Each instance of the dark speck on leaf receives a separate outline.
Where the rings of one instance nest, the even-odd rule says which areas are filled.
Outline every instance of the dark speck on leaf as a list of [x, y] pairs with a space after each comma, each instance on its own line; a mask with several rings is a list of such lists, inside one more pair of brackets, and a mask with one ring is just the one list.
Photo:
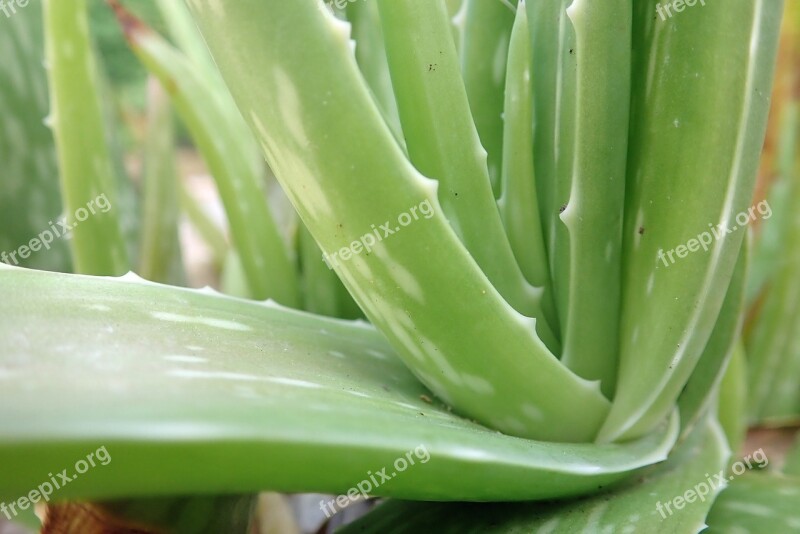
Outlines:
[[638, 231], [639, 235], [643, 235], [645, 233], [645, 229], [644, 227], [640, 227]]
[[559, 213], [563, 213], [566, 209], [567, 208], [567, 203], [560, 207], [559, 212]]

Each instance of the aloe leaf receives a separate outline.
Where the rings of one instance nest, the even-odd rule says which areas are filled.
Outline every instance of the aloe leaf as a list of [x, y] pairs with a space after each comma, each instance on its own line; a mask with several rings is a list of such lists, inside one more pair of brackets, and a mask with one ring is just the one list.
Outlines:
[[556, 196], [561, 206], [554, 252], [554, 267], [552, 272], [564, 346], [562, 362], [580, 376], [592, 380], [600, 380], [602, 390], [609, 398], [613, 397], [619, 352], [620, 275], [627, 147], [631, 82], [631, 52], [630, 45], [632, 9], [631, 0], [600, 2], [589, 0], [574, 0], [566, 11], [573, 30], [563, 29], [567, 35], [574, 33], [574, 46], [561, 51], [564, 83], [575, 83], [574, 87], [564, 86], [557, 100], [563, 107], [563, 117], [558, 118]]
[[[584, 493], [618, 480], [635, 469], [664, 459], [678, 431], [676, 419], [645, 438], [619, 445], [568, 444], [531, 441], [502, 435], [452, 414], [439, 402], [427, 403], [428, 391], [403, 367], [379, 332], [365, 323], [327, 319], [273, 305], [146, 282], [138, 278], [112, 279], [57, 274], [0, 266], [0, 283], [6, 316], [0, 330], [8, 348], [0, 356], [1, 404], [0, 463], [5, 466], [0, 485], [0, 499], [8, 501], [39, 486], [47, 473], [69, 470], [90, 452], [105, 446], [107, 459], [52, 494], [54, 499], [103, 499], [254, 492], [265, 489], [289, 492], [342, 492], [385, 467], [397, 475], [374, 489], [373, 494], [418, 499], [509, 500], [547, 498]], [[403, 470], [393, 462], [411, 450], [418, 463]]]
[[706, 532], [710, 534], [745, 533], [776, 532], [787, 533], [800, 531], [800, 518], [797, 511], [797, 504], [800, 497], [800, 478], [786, 477], [777, 474], [749, 473], [735, 479], [728, 488], [720, 494], [707, 519], [709, 528]]
[[[598, 387], [568, 372], [534, 334], [531, 320], [518, 314], [504, 301], [455, 235], [436, 198], [436, 183], [426, 179], [411, 166], [380, 116], [353, 57], [346, 28], [310, 0], [293, 2], [250, 0], [226, 1], [221, 16], [215, 1], [197, 0], [189, 4], [216, 61], [241, 110], [260, 139], [270, 165], [294, 206], [351, 294], [373, 324], [377, 326], [415, 375], [456, 410], [501, 431], [536, 439], [560, 441], [592, 440], [609, 407]], [[394, 226], [399, 217], [415, 209], [419, 219], [401, 228]], [[372, 245], [365, 251], [362, 238]]]
[[85, 0], [44, 0], [46, 55], [49, 72], [51, 110], [49, 120], [56, 143], [59, 164], [62, 198], [67, 223], [71, 233], [70, 247], [76, 272], [106, 275], [122, 274], [129, 269], [127, 254], [119, 225], [116, 189], [113, 177], [113, 165], [105, 135], [96, 60], [90, 44]]
[[[723, 469], [730, 452], [717, 423], [705, 422], [665, 463], [641, 474], [637, 481], [599, 494], [590, 498], [569, 502], [516, 504], [422, 503], [391, 501], [381, 506], [354, 524], [336, 532], [340, 534], [369, 533], [409, 534], [424, 532], [431, 525], [436, 525], [436, 532], [444, 534], [516, 534], [520, 533], [577, 534], [656, 532], [694, 533], [703, 529], [706, 515], [718, 490], [709, 487], [706, 477]], [[684, 502], [680, 510], [673, 508], [671, 502], [688, 491], [705, 492], [702, 502], [696, 494], [691, 503]]]
[[301, 225], [298, 231], [299, 248], [301, 261], [300, 265], [303, 290], [303, 309], [313, 313], [342, 318], [353, 319], [361, 316], [359, 308], [352, 299], [336, 274], [325, 262], [321, 261], [322, 251], [306, 228]]
[[133, 49], [146, 68], [162, 82], [172, 96], [175, 107], [192, 134], [214, 177], [230, 223], [232, 240], [240, 256], [252, 295], [257, 299], [272, 298], [281, 303], [290, 306], [299, 306], [299, 291], [297, 277], [285, 243], [272, 217], [265, 196], [261, 167], [252, 154], [253, 141], [233, 102], [219, 80], [207, 80], [189, 59], [140, 22], [124, 11], [115, 3], [118, 14]]
[[36, 1], [27, 9], [21, 9], [12, 17], [0, 17], [0, 49], [7, 51], [0, 56], [0, 100], [3, 104], [0, 120], [0, 159], [3, 163], [2, 178], [0, 182], [0, 252], [3, 256], [0, 260], [8, 264], [40, 269], [67, 272], [71, 270], [68, 242], [63, 239], [53, 239], [46, 249], [20, 255], [18, 250], [21, 245], [34, 246], [30, 241], [45, 231], [52, 233], [50, 226], [58, 218], [62, 208], [58, 182], [52, 178], [58, 174], [54, 142], [50, 130], [43, 124], [49, 107], [46, 72], [41, 65], [44, 57], [43, 21], [40, 2]]
[[144, 279], [180, 285], [184, 279], [178, 237], [178, 214], [177, 171], [174, 156], [174, 128], [169, 97], [154, 78], [148, 85], [148, 119], [144, 152], [143, 207], [141, 245], [139, 256], [139, 273]]
[[503, 116], [506, 69], [511, 33], [515, 18], [514, 11], [516, 0], [509, 2], [477, 0], [465, 0], [465, 28], [460, 51], [461, 70], [470, 108], [481, 143], [487, 153], [487, 162], [489, 177], [496, 197], [500, 196], [503, 156], [503, 137], [504, 125]]
[[682, 433], [685, 436], [706, 410], [718, 394], [720, 384], [739, 341], [743, 317], [744, 291], [747, 276], [748, 256], [747, 246], [744, 246], [740, 256], [718, 318], [711, 335], [695, 368], [678, 399], [678, 406], [680, 410]]
[[156, 4], [161, 15], [167, 26], [169, 34], [180, 50], [189, 58], [193, 65], [203, 70], [210, 79], [218, 79], [219, 75], [201, 35], [194, 22], [184, 2], [171, 0], [156, 0]]
[[732, 450], [740, 450], [747, 434], [747, 363], [743, 346], [740, 340], [735, 348], [721, 381], [719, 389], [719, 399], [717, 405], [717, 417], [727, 436]]
[[393, 83], [410, 160], [424, 176], [438, 180], [439, 201], [449, 222], [475, 260], [503, 297], [520, 313], [536, 319], [536, 332], [553, 353], [560, 353], [559, 343], [541, 308], [541, 292], [528, 284], [518, 266], [504, 230], [489, 179], [485, 150], [482, 146], [471, 113], [455, 47], [447, 31], [449, 20], [445, 6], [441, 1], [419, 0], [378, 0]]
[[401, 146], [406, 147], [404, 139], [387, 60], [386, 51], [377, 3], [373, 1], [361, 1], [347, 4], [346, 10], [347, 18], [352, 27], [352, 36], [356, 43], [355, 56], [358, 64], [384, 118]]
[[599, 438], [606, 440], [638, 436], [666, 414], [692, 372], [710, 336], [733, 272], [751, 214], [747, 213], [764, 135], [782, 2], [741, 0], [696, 7], [690, 12], [661, 21], [654, 0], [637, 5], [634, 42], [635, 56], [632, 122], [624, 242], [624, 276], [620, 366], [617, 392], [612, 409]]
[[797, 276], [800, 271], [800, 165], [796, 146], [798, 127], [796, 102], [787, 109], [787, 124], [793, 127], [793, 131], [786, 131], [781, 152], [782, 173], [786, 178], [785, 205], [778, 209], [785, 212], [785, 216], [778, 219], [769, 220], [766, 224], [782, 224], [780, 250], [772, 279], [765, 290], [764, 300], [746, 341], [749, 360], [750, 414], [755, 421], [795, 421], [800, 419], [800, 321], [800, 281]]
[[796, 168], [797, 146], [800, 141], [798, 134], [800, 127], [800, 111], [796, 102], [787, 105], [782, 118], [782, 125], [778, 153], [778, 178], [770, 188], [767, 203], [770, 208], [771, 215], [768, 221], [763, 222], [757, 235], [753, 256], [753, 263], [748, 283], [747, 301], [751, 303], [758, 297], [769, 280], [776, 276], [784, 255], [784, 245], [787, 231], [791, 223], [791, 194], [793, 178]]
[[[574, 90], [577, 84], [575, 76], [575, 56], [569, 52], [575, 48], [574, 29], [567, 16], [567, 8], [574, 0], [530, 1], [525, 3], [529, 20], [532, 43], [534, 114], [536, 119], [535, 130], [534, 156], [539, 205], [551, 269], [554, 267], [557, 229], [559, 224], [559, 211], [567, 202], [569, 198], [558, 198], [558, 185], [563, 179], [570, 180], [571, 174], [566, 166], [572, 164], [572, 150], [568, 147], [574, 147], [574, 139], [570, 137], [574, 132], [575, 106]], [[565, 196], [570, 191], [566, 190], [561, 193]]]
[[533, 156], [531, 148], [533, 144], [533, 126], [534, 119], [532, 109], [530, 44], [528, 37], [528, 23], [525, 9], [518, 9], [509, 46], [507, 76], [505, 87], [502, 176], [502, 192], [498, 204], [509, 241], [521, 270], [530, 283], [544, 289], [543, 306], [553, 325], [558, 325], [552, 293], [547, 255], [538, 207]]

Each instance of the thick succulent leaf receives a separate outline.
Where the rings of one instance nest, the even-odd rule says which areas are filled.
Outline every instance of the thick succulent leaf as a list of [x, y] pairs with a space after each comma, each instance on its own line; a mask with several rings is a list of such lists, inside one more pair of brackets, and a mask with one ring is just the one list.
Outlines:
[[[328, 260], [372, 323], [378, 327], [411, 370], [442, 399], [462, 413], [509, 434], [554, 441], [592, 441], [609, 408], [598, 387], [568, 372], [535, 335], [533, 321], [517, 313], [499, 294], [453, 231], [437, 200], [436, 185], [415, 170], [393, 138], [374, 103], [353, 56], [346, 27], [311, 0], [288, 2], [281, 0], [192, 0], [189, 4], [234, 97], [260, 139], [271, 168]], [[413, 207], [419, 218], [403, 227], [397, 226], [401, 216], [409, 217]], [[431, 208], [421, 217], [421, 207]]]
[[600, 380], [602, 390], [609, 398], [613, 398], [619, 354], [620, 276], [627, 148], [631, 83], [631, 46], [632, 0], [574, 0], [567, 10], [566, 35], [574, 34], [574, 46], [562, 51], [566, 83], [574, 77], [575, 87], [563, 87], [557, 99], [566, 112], [558, 122], [556, 195], [560, 205], [552, 273], [563, 341], [562, 362], [580, 376], [592, 380]]
[[513, 9], [516, 4], [516, 0], [510, 2], [475, 0], [465, 0], [465, 24], [460, 50], [461, 70], [472, 116], [482, 145], [487, 153], [487, 163], [489, 176], [495, 195], [499, 196], [502, 189], [500, 180], [502, 169], [504, 121], [503, 117], [506, 70], [511, 33], [515, 18]]
[[509, 46], [505, 98], [504, 106], [503, 155], [501, 175], [501, 195], [498, 204], [508, 238], [517, 261], [527, 280], [535, 286], [543, 288], [543, 309], [557, 326], [557, 319], [552, 292], [551, 281], [544, 238], [538, 206], [532, 148], [534, 119], [532, 96], [531, 57], [527, 14], [525, 8], [518, 8]]
[[[411, 534], [428, 531], [429, 525], [436, 525], [436, 532], [443, 534], [535, 534], [551, 534], [646, 533], [665, 532], [686, 534], [699, 532], [704, 526], [704, 520], [717, 492], [708, 486], [707, 477], [724, 469], [730, 453], [724, 436], [717, 423], [705, 421], [666, 463], [641, 473], [637, 481], [587, 499], [566, 502], [514, 504], [421, 503], [390, 501], [347, 528], [340, 530], [339, 534], [372, 533]], [[689, 490], [694, 490], [702, 482], [708, 490], [701, 501], [696, 498], [680, 510], [664, 506]]]
[[770, 0], [734, 0], [724, 3], [709, 3], [663, 21], [657, 14], [656, 0], [636, 3], [634, 22], [634, 78], [628, 181], [624, 235], [623, 300], [619, 381], [612, 411], [599, 436], [603, 441], [640, 435], [669, 412], [692, 372], [710, 336], [731, 279], [750, 215], [748, 210], [764, 135], [783, 2]]
[[447, 31], [449, 20], [444, 3], [425, 0], [378, 0], [391, 73], [410, 160], [423, 175], [439, 181], [438, 198], [446, 217], [474, 259], [507, 302], [522, 314], [536, 319], [536, 333], [554, 354], [560, 353], [560, 345], [541, 307], [541, 292], [528, 284], [516, 261], [502, 222], [491, 187], [487, 168], [486, 151], [481, 144], [471, 113], [455, 47]]
[[89, 37], [86, 0], [44, 0], [46, 51], [49, 78], [51, 110], [49, 120], [55, 139], [58, 157], [62, 199], [67, 223], [72, 235], [70, 243], [75, 272], [104, 275], [119, 275], [130, 269], [126, 245], [120, 229], [113, 160], [107, 143], [101, 97], [101, 81]]
[[537, 180], [538, 198], [549, 258], [552, 270], [555, 260], [556, 235], [559, 224], [559, 211], [569, 198], [558, 198], [557, 186], [562, 177], [569, 183], [571, 172], [563, 169], [572, 165], [571, 150], [566, 147], [574, 147], [574, 139], [570, 137], [574, 132], [575, 102], [574, 93], [576, 85], [575, 72], [575, 57], [569, 52], [575, 48], [574, 29], [567, 16], [567, 9], [573, 0], [526, 1], [532, 42], [534, 113], [536, 120], [534, 152], [535, 169]]
[[797, 507], [800, 500], [800, 478], [783, 476], [778, 474], [756, 473], [748, 473], [743, 476], [735, 478], [728, 488], [721, 493], [714, 505], [707, 519], [709, 527], [706, 534], [750, 534], [773, 533], [789, 534], [800, 532], [800, 512]]
[[368, 84], [383, 116], [401, 146], [405, 147], [399, 116], [387, 60], [386, 51], [377, 2], [371, 1], [360, 1], [353, 3], [348, 3], [346, 10], [347, 18], [352, 27], [352, 35], [355, 42], [355, 57], [365, 80]]
[[711, 401], [718, 395], [718, 388], [739, 339], [743, 315], [744, 293], [748, 261], [747, 246], [744, 246], [738, 261], [719, 316], [706, 346], [695, 369], [678, 399], [678, 404], [681, 418], [682, 436], [686, 435], [703, 414]]
[[261, 163], [257, 157], [257, 148], [252, 136], [218, 75], [214, 77], [114, 3], [123, 27], [134, 51], [148, 70], [158, 78], [171, 95], [176, 109], [191, 133], [214, 178], [229, 221], [232, 239], [239, 255], [253, 297], [259, 299], [272, 298], [287, 306], [299, 307], [299, 287], [294, 265], [267, 203]]
[[[376, 330], [365, 323], [328, 319], [272, 305], [129, 279], [109, 279], [47, 273], [0, 266], [0, 292], [5, 296], [0, 334], [6, 347], [0, 356], [0, 466], [0, 500], [13, 500], [41, 484], [48, 472], [74, 474], [73, 466], [90, 452], [105, 446], [107, 465], [98, 464], [54, 493], [53, 498], [113, 499], [143, 496], [246, 493], [266, 489], [341, 493], [384, 468], [391, 479], [376, 487], [373, 494], [415, 499], [470, 500], [529, 500], [587, 493], [624, 477], [629, 471], [664, 459], [677, 434], [677, 420], [639, 441], [607, 445], [547, 443], [506, 436], [455, 416], [439, 403], [423, 398], [430, 393], [408, 372]], [[428, 452], [413, 466], [401, 471], [394, 461], [413, 449]]]
[[[57, 220], [62, 210], [55, 148], [52, 134], [44, 122], [49, 109], [46, 73], [42, 64], [44, 57], [44, 45], [41, 0], [33, 0], [26, 9], [18, 8], [13, 17], [0, 17], [0, 50], [7, 51], [0, 56], [0, 100], [2, 107], [0, 119], [0, 158], [2, 165], [0, 176], [0, 253], [16, 252], [21, 245], [27, 245], [43, 231], [50, 231], [50, 225]], [[26, 254], [24, 259], [18, 253], [12, 258], [6, 254], [0, 261], [25, 267], [66, 272], [72, 270], [67, 239], [54, 239], [48, 249]]]

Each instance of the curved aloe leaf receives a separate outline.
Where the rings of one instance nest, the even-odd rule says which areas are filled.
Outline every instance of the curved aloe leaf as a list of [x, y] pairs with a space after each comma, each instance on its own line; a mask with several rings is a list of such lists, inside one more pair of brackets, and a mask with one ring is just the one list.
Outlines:
[[529, 285], [517, 264], [503, 226], [489, 180], [485, 150], [482, 146], [471, 113], [454, 44], [447, 31], [449, 20], [444, 3], [427, 0], [378, 0], [389, 62], [402, 125], [411, 162], [424, 176], [438, 180], [438, 198], [448, 220], [472, 256], [501, 295], [520, 313], [536, 319], [536, 333], [554, 354], [560, 353], [560, 345], [541, 308], [541, 291]]
[[563, 86], [556, 100], [563, 109], [556, 132], [556, 197], [560, 205], [552, 273], [564, 347], [562, 361], [578, 375], [591, 380], [600, 380], [603, 393], [613, 398], [619, 350], [620, 274], [631, 78], [631, 52], [630, 45], [632, 9], [631, 0], [596, 1], [590, 0], [574, 0], [567, 10], [570, 28], [562, 29], [566, 35], [574, 35], [574, 46], [562, 51], [561, 66], [565, 84], [575, 83], [574, 87]]
[[[411, 166], [384, 123], [353, 58], [346, 29], [312, 0], [289, 3], [278, 0], [225, 0], [223, 11], [211, 0], [193, 0], [189, 5], [238, 104], [260, 139], [270, 165], [300, 215], [356, 301], [413, 372], [445, 402], [489, 426], [511, 434], [552, 441], [592, 441], [609, 408], [597, 385], [584, 381], [564, 368], [535, 335], [531, 319], [521, 316], [503, 300], [453, 232], [436, 199], [436, 183], [423, 177]], [[400, 228], [394, 220], [426, 205], [428, 215]], [[363, 242], [369, 235], [379, 236], [366, 251]]]
[[[46, 249], [20, 255], [18, 249], [22, 244], [32, 248], [30, 242], [45, 230], [51, 233], [50, 226], [58, 218], [62, 208], [58, 182], [54, 178], [58, 172], [54, 143], [51, 131], [43, 124], [49, 108], [46, 72], [41, 65], [44, 55], [44, 42], [41, 3], [37, 0], [26, 9], [18, 9], [14, 17], [0, 17], [0, 49], [7, 51], [0, 56], [0, 100], [3, 104], [0, 119], [0, 160], [3, 168], [0, 183], [0, 253], [5, 253], [0, 261], [25, 267], [66, 272], [71, 270], [68, 240], [54, 238]], [[9, 254], [16, 252], [13, 259]]]
[[725, 4], [712, 3], [662, 21], [657, 13], [655, 0], [637, 3], [634, 78], [632, 123], [624, 238], [624, 276], [620, 366], [617, 395], [599, 439], [610, 440], [640, 435], [666, 415], [691, 374], [709, 338], [724, 299], [745, 233], [740, 213], [747, 217], [765, 126], [783, 2], [768, 0], [734, 0]]
[[175, 144], [172, 108], [169, 103], [169, 97], [155, 79], [151, 79], [148, 85], [148, 108], [147, 139], [145, 144], [143, 182], [143, 205], [141, 247], [139, 254], [139, 273], [143, 278], [154, 281], [181, 285], [184, 280], [178, 236], [178, 179], [174, 153]]
[[[536, 118], [535, 131], [534, 156], [539, 205], [551, 269], [554, 267], [559, 210], [566, 205], [568, 198], [559, 198], [558, 184], [564, 179], [568, 183], [572, 173], [562, 169], [572, 163], [570, 147], [574, 147], [574, 138], [568, 137], [574, 133], [574, 93], [576, 85], [574, 56], [575, 40], [574, 30], [567, 16], [567, 8], [574, 0], [554, 0], [545, 2], [527, 0], [526, 5], [532, 42], [534, 113]], [[560, 194], [568, 195], [568, 189], [564, 189]]]
[[[460, 53], [461, 70], [472, 116], [482, 145], [487, 153], [488, 172], [495, 196], [500, 196], [503, 150], [503, 138], [504, 122], [503, 115], [507, 60], [512, 29], [515, 20], [514, 11], [516, 0], [509, 2], [477, 0], [465, 0], [464, 10], [465, 24]], [[526, 150], [532, 150], [530, 144]]]
[[116, 2], [112, 2], [134, 51], [148, 70], [158, 78], [172, 96], [175, 107], [192, 134], [214, 177], [230, 223], [232, 239], [241, 259], [251, 293], [255, 299], [271, 298], [288, 306], [299, 307], [299, 288], [294, 266], [288, 252], [288, 248], [279, 232], [266, 200], [261, 167], [255, 156], [255, 147], [252, 137], [229, 95], [218, 78], [203, 77], [204, 71], [151, 30], [122, 10]]
[[678, 404], [681, 418], [682, 436], [686, 435], [718, 395], [720, 383], [737, 345], [742, 326], [745, 282], [747, 278], [748, 254], [746, 245], [741, 253], [717, 321], [697, 365], [678, 399]]
[[[7, 345], [0, 358], [0, 426], [1, 500], [16, 499], [64, 468], [71, 477], [73, 466], [89, 452], [105, 446], [108, 459], [54, 492], [55, 499], [242, 493], [260, 490], [342, 492], [385, 467], [391, 479], [376, 487], [372, 494], [418, 499], [507, 500], [549, 498], [590, 492], [621, 478], [635, 469], [664, 459], [677, 434], [677, 420], [644, 439], [617, 445], [565, 444], [530, 441], [501, 434], [451, 414], [442, 404], [425, 402], [428, 392], [403, 366], [380, 334], [365, 323], [327, 319], [272, 305], [145, 282], [140, 279], [106, 279], [32, 271], [0, 266], [0, 284], [6, 317], [0, 325], [0, 337]], [[421, 446], [429, 456], [392, 477], [395, 459]]]
[[104, 275], [119, 275], [129, 270], [127, 253], [120, 229], [116, 205], [117, 199], [112, 159], [106, 141], [100, 95], [100, 81], [94, 56], [89, 39], [86, 0], [44, 0], [46, 47], [46, 55], [49, 73], [51, 109], [49, 121], [55, 138], [58, 156], [62, 197], [66, 219], [72, 235], [70, 243], [76, 272]]
[[800, 521], [797, 504], [800, 499], [800, 478], [786, 477], [777, 474], [749, 473], [735, 479], [726, 490], [721, 493], [714, 505], [707, 519], [709, 528], [706, 532], [710, 534], [754, 533], [771, 532], [791, 533], [800, 531]]
[[[716, 423], [705, 422], [664, 464], [642, 473], [637, 481], [583, 500], [559, 503], [495, 504], [473, 504], [419, 503], [392, 501], [379, 507], [359, 521], [341, 530], [339, 534], [371, 533], [396, 534], [425, 532], [430, 525], [436, 525], [436, 532], [443, 534], [534, 534], [581, 534], [651, 532], [697, 533], [704, 527], [704, 520], [717, 492], [708, 487], [706, 480], [709, 475], [724, 469], [730, 453], [723, 434]], [[703, 483], [708, 490], [701, 501], [695, 499], [680, 510], [665, 507], [668, 502]]]
[[558, 324], [553, 298], [546, 250], [538, 205], [532, 149], [533, 143], [533, 126], [531, 63], [527, 16], [525, 9], [518, 9], [509, 46], [504, 112], [503, 150], [501, 195], [498, 205], [512, 249], [523, 273], [530, 283], [544, 290], [543, 305], [554, 325]]
[[395, 136], [403, 147], [405, 147], [398, 109], [388, 65], [377, 2], [371, 1], [359, 1], [354, 3], [348, 3], [346, 9], [347, 19], [351, 23], [353, 37], [356, 43], [355, 56], [358, 64], [387, 123]]

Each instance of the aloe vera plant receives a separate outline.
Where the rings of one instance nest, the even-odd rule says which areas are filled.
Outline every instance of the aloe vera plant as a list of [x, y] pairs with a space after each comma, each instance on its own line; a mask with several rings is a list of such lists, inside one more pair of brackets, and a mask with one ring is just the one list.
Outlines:
[[[133, 262], [120, 229], [117, 188], [100, 110], [104, 92], [87, 30], [85, 0], [43, 0], [52, 118], [64, 211], [73, 215], [101, 192], [112, 198], [111, 209], [76, 225], [71, 250], [76, 274], [47, 273], [0, 264], [5, 316], [0, 324], [2, 403], [0, 410], [0, 500], [26, 510], [19, 501], [64, 468], [77, 467], [68, 483], [51, 489], [53, 502], [86, 501], [85, 506], [51, 503], [44, 532], [74, 531], [89, 514], [107, 528], [167, 532], [257, 531], [254, 495], [261, 491], [339, 493], [324, 515], [367, 495], [391, 499], [342, 532], [412, 532], [436, 526], [440, 532], [695, 532], [726, 528], [741, 514], [735, 505], [751, 492], [791, 528], [791, 503], [800, 483], [792, 472], [745, 475], [727, 490], [708, 475], [733, 480], [746, 425], [744, 384], [751, 381], [758, 410], [786, 409], [800, 368], [773, 347], [781, 337], [768, 327], [741, 343], [744, 304], [752, 300], [747, 265], [763, 246], [748, 247], [739, 217], [750, 209], [767, 118], [783, 3], [775, 0], [702, 3], [664, 19], [655, 0], [463, 0], [357, 0], [326, 7], [320, 0], [195, 0], [158, 2], [169, 36], [162, 36], [118, 1], [110, 1], [132, 50], [163, 90], [151, 89], [143, 194], [143, 239]], [[229, 222], [231, 245], [205, 217], [173, 172], [174, 135], [168, 97], [209, 168]], [[217, 263], [226, 263], [220, 292], [179, 287], [176, 217], [179, 204], [211, 243]], [[766, 302], [767, 316], [794, 321], [797, 262], [785, 263]], [[259, 150], [298, 215], [282, 225], [268, 200]], [[796, 108], [788, 109], [785, 161], [796, 144]], [[81, 458], [103, 446], [111, 461], [81, 470]], [[785, 393], [770, 395], [776, 373], [783, 376]], [[799, 251], [793, 225], [780, 240]], [[695, 500], [684, 508], [675, 500], [694, 491]]]

